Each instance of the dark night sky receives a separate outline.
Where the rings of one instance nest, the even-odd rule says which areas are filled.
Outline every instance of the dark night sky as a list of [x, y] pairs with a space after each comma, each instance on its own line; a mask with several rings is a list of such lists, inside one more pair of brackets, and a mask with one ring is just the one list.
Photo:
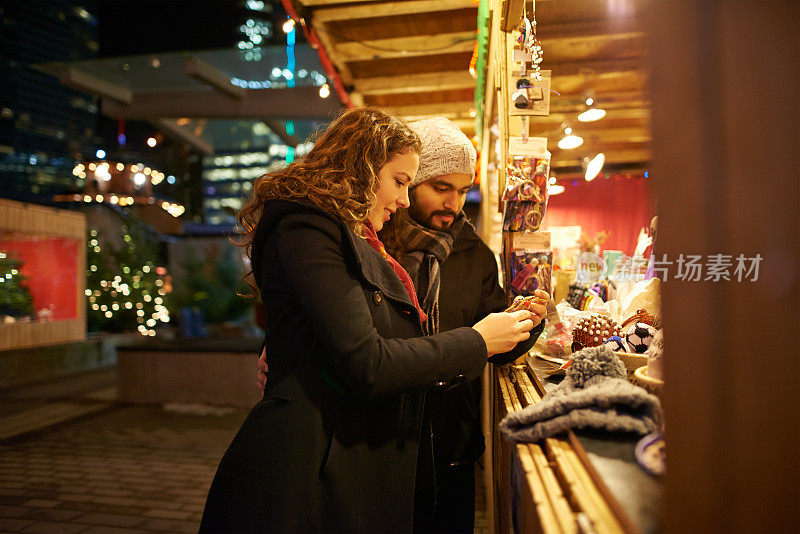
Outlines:
[[[98, 33], [101, 57], [107, 57], [187, 50], [197, 50], [235, 47], [239, 39], [238, 27], [250, 16], [281, 22], [286, 17], [280, 2], [273, 2], [273, 13], [257, 13], [245, 9], [243, 0], [158, 1], [154, 0], [101, 0], [97, 3]], [[283, 44], [283, 34], [279, 24], [273, 24], [275, 44]]]

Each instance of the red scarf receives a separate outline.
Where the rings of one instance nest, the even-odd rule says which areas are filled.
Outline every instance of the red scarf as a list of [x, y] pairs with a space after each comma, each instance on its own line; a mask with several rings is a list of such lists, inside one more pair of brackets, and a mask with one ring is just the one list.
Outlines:
[[406, 270], [386, 251], [384, 246], [378, 237], [373, 225], [369, 219], [364, 220], [364, 236], [369, 245], [378, 252], [390, 265], [398, 276], [411, 300], [418, 312], [420, 320], [424, 325], [427, 320], [426, 314], [421, 309], [412, 280]]

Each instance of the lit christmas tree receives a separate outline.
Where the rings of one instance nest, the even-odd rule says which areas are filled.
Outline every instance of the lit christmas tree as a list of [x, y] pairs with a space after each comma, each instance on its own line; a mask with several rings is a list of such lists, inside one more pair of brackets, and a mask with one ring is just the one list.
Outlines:
[[148, 239], [143, 229], [137, 225], [122, 224], [122, 241], [121, 246], [104, 248], [98, 231], [94, 229], [89, 230], [87, 257], [87, 322], [89, 331], [113, 331], [117, 332], [137, 330], [143, 335], [155, 336], [155, 328], [159, 323], [164, 324], [171, 321], [166, 301], [171, 290], [171, 282], [165, 268], [157, 266], [153, 261], [157, 256], [155, 248]]
[[30, 290], [25, 282], [28, 278], [21, 274], [22, 261], [10, 257], [8, 253], [0, 252], [0, 320], [4, 317], [11, 317], [15, 320], [33, 316], [33, 300]]

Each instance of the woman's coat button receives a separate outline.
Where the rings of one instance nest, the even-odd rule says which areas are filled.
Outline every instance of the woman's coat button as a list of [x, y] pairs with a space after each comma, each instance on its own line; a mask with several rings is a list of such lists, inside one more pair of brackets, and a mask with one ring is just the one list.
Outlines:
[[376, 305], [378, 305], [382, 302], [383, 298], [382, 293], [379, 291], [375, 291], [373, 294], [373, 300]]

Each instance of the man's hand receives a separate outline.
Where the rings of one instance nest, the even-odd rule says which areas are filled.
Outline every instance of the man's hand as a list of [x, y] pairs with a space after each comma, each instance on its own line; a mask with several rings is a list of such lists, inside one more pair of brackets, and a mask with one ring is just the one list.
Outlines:
[[262, 395], [265, 388], [267, 380], [267, 373], [269, 369], [266, 359], [266, 349], [264, 348], [258, 360], [257, 381], [258, 388], [262, 391]]
[[538, 303], [535, 301], [530, 304], [529, 310], [531, 313], [531, 318], [534, 328], [540, 324], [543, 319], [547, 316], [547, 308], [546, 306], [551, 297], [548, 293], [542, 290], [536, 290], [533, 295], [543, 303]]

